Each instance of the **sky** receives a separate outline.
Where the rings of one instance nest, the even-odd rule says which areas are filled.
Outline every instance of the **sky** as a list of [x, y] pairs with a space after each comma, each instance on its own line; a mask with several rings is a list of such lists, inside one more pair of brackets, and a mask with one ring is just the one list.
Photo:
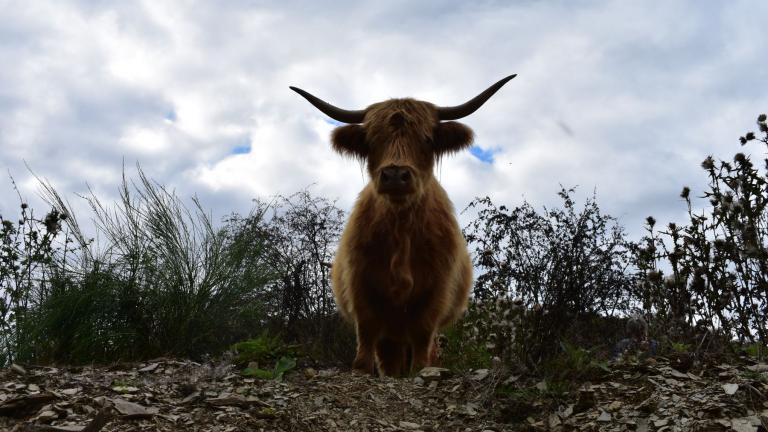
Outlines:
[[475, 148], [444, 160], [436, 173], [459, 211], [477, 196], [490, 196], [495, 203], [514, 207], [526, 200], [537, 207], [557, 205], [560, 186], [575, 187], [581, 201], [594, 192], [603, 211], [618, 218], [633, 238], [641, 235], [644, 219], [651, 214], [661, 222], [684, 220], [685, 206], [678, 194], [684, 185], [700, 196], [707, 182], [699, 163], [708, 155], [729, 160], [738, 150], [762, 159], [765, 150], [754, 144], [740, 149], [738, 137], [754, 127], [757, 115], [768, 110], [767, 2], [757, 1], [360, 1], [86, 1], [0, 1], [0, 215], [16, 214], [19, 203], [8, 174], [14, 177], [24, 201], [45, 209], [38, 196], [39, 185], [27, 167], [52, 183], [73, 206], [81, 221], [90, 217], [81, 195], [90, 187], [103, 202], [116, 199], [123, 168], [133, 177], [138, 162], [147, 175], [186, 199], [196, 195], [216, 219], [233, 212], [247, 213], [254, 199], [289, 194], [307, 187], [349, 211], [367, 179], [358, 163], [333, 153], [328, 141], [335, 124], [287, 87], [296, 85], [342, 108], [357, 109], [391, 97], [412, 97], [442, 105], [461, 104], [504, 76], [518, 74], [477, 112], [461, 121], [475, 130]]

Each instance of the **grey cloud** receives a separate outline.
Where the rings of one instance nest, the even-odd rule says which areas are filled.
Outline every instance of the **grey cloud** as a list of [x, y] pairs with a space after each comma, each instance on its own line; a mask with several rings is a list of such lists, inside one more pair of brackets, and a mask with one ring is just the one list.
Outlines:
[[[465, 153], [445, 162], [440, 176], [460, 210], [475, 196], [489, 194], [498, 202], [515, 205], [524, 197], [536, 205], [554, 205], [559, 182], [589, 194], [596, 187], [599, 203], [635, 231], [649, 213], [660, 219], [680, 217], [679, 189], [688, 184], [696, 194], [705, 180], [697, 164], [709, 153], [726, 158], [738, 150], [736, 139], [767, 106], [766, 59], [759, 51], [768, 5], [749, 2], [693, 4], [661, 2], [383, 2], [338, 2], [330, 6], [314, 2], [229, 2], [226, 8], [214, 2], [40, 2], [0, 13], [0, 55], [14, 66], [0, 69], [0, 168], [12, 170], [28, 196], [34, 192], [22, 159], [68, 194], [84, 191], [86, 181], [107, 198], [113, 198], [123, 164], [141, 163], [147, 174], [187, 197], [195, 193], [220, 216], [232, 211], [246, 212], [254, 195], [288, 194], [307, 185], [349, 207], [363, 182], [359, 166], [332, 153], [324, 117], [286, 88], [296, 84], [343, 107], [360, 108], [387, 97], [415, 96], [443, 104], [459, 103], [508, 73], [520, 74], [466, 123], [474, 128], [480, 144], [494, 148], [494, 164], [484, 164]], [[0, 212], [15, 204], [10, 188], [1, 188]], [[250, 154], [230, 154], [244, 139], [252, 141]], [[131, 137], [165, 143], [152, 148], [130, 141]], [[568, 135], [554, 122], [562, 122], [576, 133]]]

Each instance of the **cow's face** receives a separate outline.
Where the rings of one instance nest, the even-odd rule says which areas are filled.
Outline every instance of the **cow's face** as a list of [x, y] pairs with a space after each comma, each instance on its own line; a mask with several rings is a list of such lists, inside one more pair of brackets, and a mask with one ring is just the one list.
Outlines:
[[363, 124], [346, 125], [335, 129], [332, 135], [332, 143], [335, 150], [342, 154], [366, 161], [369, 174], [377, 192], [393, 202], [404, 202], [421, 197], [425, 184], [433, 179], [433, 169], [435, 161], [445, 154], [458, 151], [470, 146], [472, 142], [472, 131], [463, 124], [455, 122], [439, 122], [436, 107], [430, 103], [407, 99], [393, 99], [367, 107]]

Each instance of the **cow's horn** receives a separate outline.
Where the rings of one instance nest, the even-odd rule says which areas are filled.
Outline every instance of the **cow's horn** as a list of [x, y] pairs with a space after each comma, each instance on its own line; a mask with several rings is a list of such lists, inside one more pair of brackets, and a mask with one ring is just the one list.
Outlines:
[[365, 110], [348, 110], [342, 109], [328, 103], [297, 87], [290, 86], [291, 89], [306, 99], [318, 109], [330, 117], [340, 122], [352, 124], [357, 123], [362, 123], [365, 115]]
[[516, 73], [502, 79], [469, 101], [461, 105], [449, 107], [438, 107], [438, 116], [439, 120], [456, 120], [470, 115], [478, 109], [495, 93], [506, 83], [510, 80], [516, 77]]

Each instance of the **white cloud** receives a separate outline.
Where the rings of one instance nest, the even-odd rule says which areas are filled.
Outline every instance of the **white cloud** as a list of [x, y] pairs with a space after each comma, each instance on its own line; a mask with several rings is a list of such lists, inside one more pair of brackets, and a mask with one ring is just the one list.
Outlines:
[[[513, 206], [525, 198], [538, 205], [555, 203], [558, 187], [578, 185], [582, 197], [597, 189], [599, 203], [637, 234], [646, 215], [655, 214], [660, 221], [679, 216], [682, 206], [677, 197], [682, 184], [700, 190], [705, 180], [697, 164], [709, 153], [727, 158], [737, 150], [736, 137], [752, 126], [753, 117], [767, 109], [766, 60], [759, 50], [768, 33], [762, 24], [768, 5], [746, 2], [696, 4], [661, 2], [482, 2], [345, 2], [323, 5], [312, 2], [234, 2], [225, 7], [209, 2], [39, 2], [26, 2], [0, 12], [0, 56], [6, 65], [0, 72], [0, 168], [11, 170], [28, 196], [34, 193], [22, 160], [69, 195], [83, 191], [86, 183], [113, 198], [122, 165], [140, 162], [147, 174], [183, 195], [199, 194], [217, 215], [248, 209], [251, 197], [293, 192], [314, 183], [313, 190], [349, 207], [364, 182], [358, 164], [332, 153], [327, 139], [331, 129], [321, 114], [286, 87], [295, 84], [336, 104], [355, 109], [389, 97], [412, 96], [447, 105], [458, 104], [510, 72], [520, 74], [466, 122], [475, 129], [478, 146], [495, 151], [493, 164], [482, 163], [468, 153], [443, 161], [440, 177], [459, 210], [479, 194]], [[0, 212], [15, 205], [11, 189], [0, 189]], [[249, 142], [250, 153], [232, 153]]]

